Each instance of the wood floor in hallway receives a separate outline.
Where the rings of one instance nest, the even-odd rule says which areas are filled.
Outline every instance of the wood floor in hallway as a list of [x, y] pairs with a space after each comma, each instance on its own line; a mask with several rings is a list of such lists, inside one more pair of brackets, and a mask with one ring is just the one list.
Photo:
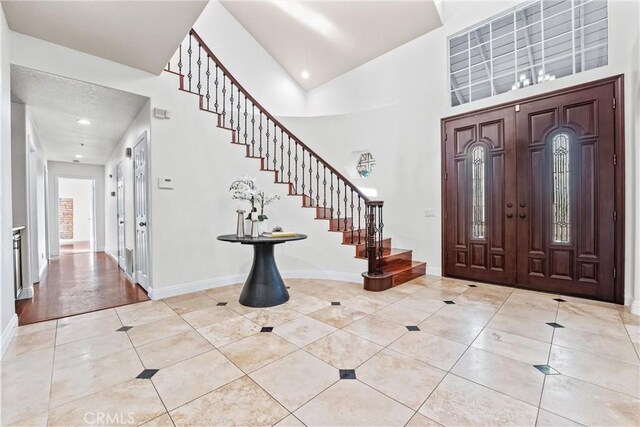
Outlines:
[[24, 325], [37, 322], [69, 316], [149, 300], [148, 296], [140, 286], [132, 283], [114, 261], [102, 251], [98, 253], [86, 253], [64, 254], [51, 260], [44, 278], [39, 284], [34, 285], [34, 296], [32, 299], [16, 301], [16, 309], [20, 325]]

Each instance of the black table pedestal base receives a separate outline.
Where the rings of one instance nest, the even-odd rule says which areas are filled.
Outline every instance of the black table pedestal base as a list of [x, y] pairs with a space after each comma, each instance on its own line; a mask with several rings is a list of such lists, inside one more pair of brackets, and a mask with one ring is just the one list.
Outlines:
[[274, 257], [274, 243], [262, 243], [254, 245], [254, 253], [253, 264], [249, 275], [245, 283], [239, 299], [240, 304], [251, 307], [270, 307], [282, 304], [289, 300], [289, 296], [283, 280], [277, 268]]

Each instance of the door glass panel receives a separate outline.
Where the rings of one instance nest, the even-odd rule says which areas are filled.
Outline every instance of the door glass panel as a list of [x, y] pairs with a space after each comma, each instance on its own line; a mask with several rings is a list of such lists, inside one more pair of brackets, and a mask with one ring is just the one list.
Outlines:
[[485, 148], [481, 146], [477, 146], [471, 150], [472, 164], [472, 237], [477, 238], [485, 238]]
[[552, 235], [552, 241], [558, 243], [570, 243], [570, 156], [569, 143], [570, 141], [568, 133], [559, 133], [552, 138], [553, 176]]

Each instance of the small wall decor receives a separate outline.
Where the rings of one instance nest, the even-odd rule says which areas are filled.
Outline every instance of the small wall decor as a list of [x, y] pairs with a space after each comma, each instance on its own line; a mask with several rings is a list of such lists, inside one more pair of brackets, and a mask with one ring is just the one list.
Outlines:
[[363, 178], [367, 178], [372, 172], [376, 163], [375, 160], [370, 152], [366, 152], [361, 154], [356, 168], [359, 176]]

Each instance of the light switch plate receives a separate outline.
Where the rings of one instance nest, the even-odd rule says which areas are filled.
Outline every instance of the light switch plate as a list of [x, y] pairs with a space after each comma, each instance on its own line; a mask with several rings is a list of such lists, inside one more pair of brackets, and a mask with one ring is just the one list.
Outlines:
[[158, 188], [161, 189], [174, 189], [174, 183], [172, 179], [170, 178], [158, 178]]

